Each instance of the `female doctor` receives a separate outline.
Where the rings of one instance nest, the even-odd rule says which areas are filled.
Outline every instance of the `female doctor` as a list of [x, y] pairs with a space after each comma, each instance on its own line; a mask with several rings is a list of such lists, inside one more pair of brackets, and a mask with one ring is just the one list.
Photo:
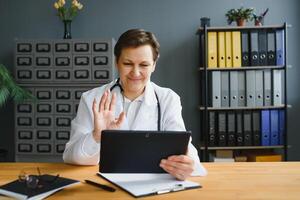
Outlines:
[[[140, 29], [133, 29], [127, 31], [121, 35], [115, 46], [114, 51], [116, 63], [120, 78], [110, 83], [83, 93], [80, 102], [77, 114], [71, 125], [71, 136], [70, 140], [67, 144], [63, 156], [64, 162], [69, 163], [83, 165], [97, 165], [99, 162], [99, 157], [101, 136], [101, 131], [106, 129], [141, 130], [168, 130], [181, 131], [186, 129], [182, 118], [180, 97], [173, 91], [167, 88], [162, 88], [150, 81], [151, 74], [154, 72], [159, 55], [159, 44], [153, 33]], [[184, 180], [191, 175], [206, 175], [206, 171], [200, 162], [196, 148], [189, 142], [188, 151], [186, 155], [174, 155], [160, 161], [160, 165], [164, 170], [175, 177], [180, 180]]]

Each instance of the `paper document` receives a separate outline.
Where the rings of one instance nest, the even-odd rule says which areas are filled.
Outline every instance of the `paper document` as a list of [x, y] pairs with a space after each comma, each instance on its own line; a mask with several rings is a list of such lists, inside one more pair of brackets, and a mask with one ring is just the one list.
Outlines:
[[201, 186], [200, 184], [195, 182], [189, 181], [179, 181], [169, 174], [157, 173], [159, 174], [153, 173], [99, 173], [98, 171], [98, 175], [112, 183], [118, 186], [132, 195], [136, 197], [161, 194], [196, 188], [200, 188]]

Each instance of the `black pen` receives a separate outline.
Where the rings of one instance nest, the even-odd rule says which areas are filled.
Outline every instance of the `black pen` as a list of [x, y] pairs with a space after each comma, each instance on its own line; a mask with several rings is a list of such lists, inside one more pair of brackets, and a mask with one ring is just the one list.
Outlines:
[[86, 183], [94, 186], [98, 187], [107, 191], [114, 192], [116, 191], [116, 189], [106, 185], [94, 182], [90, 180], [85, 180]]

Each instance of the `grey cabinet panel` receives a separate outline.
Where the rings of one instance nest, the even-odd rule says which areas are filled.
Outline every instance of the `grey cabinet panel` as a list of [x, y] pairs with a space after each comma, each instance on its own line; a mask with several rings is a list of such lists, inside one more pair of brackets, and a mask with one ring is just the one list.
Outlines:
[[53, 63], [54, 61], [54, 67], [60, 68], [62, 67], [66, 68], [64, 67], [71, 68], [72, 66], [72, 58], [71, 54], [69, 55], [61, 54], [63, 55], [55, 55], [54, 59]]
[[17, 81], [28, 82], [32, 82], [34, 80], [33, 73], [31, 69], [17, 69], [16, 72], [16, 79]]
[[17, 132], [17, 140], [25, 140], [29, 141], [27, 140], [32, 140], [33, 142], [34, 138], [34, 131], [31, 129], [25, 130], [27, 129], [19, 129], [15, 132]]
[[52, 130], [48, 129], [40, 129], [42, 130], [37, 130], [36, 133], [36, 140], [39, 141], [44, 141], [48, 142], [52, 140], [53, 139]]
[[30, 67], [34, 66], [33, 60], [33, 56], [31, 55], [16, 55], [15, 66], [18, 67]]
[[73, 47], [72, 52], [75, 54], [85, 54], [83, 53], [90, 54], [91, 52], [91, 44], [89, 40], [73, 40], [73, 45], [72, 45]]
[[73, 115], [72, 102], [62, 101], [58, 101], [60, 102], [55, 102], [55, 114], [64, 115], [72, 115], [72, 113]]
[[42, 41], [37, 41], [33, 44], [36, 44], [34, 45], [35, 47], [35, 53], [40, 54], [38, 53], [42, 54], [49, 53], [50, 55], [53, 51], [53, 46], [52, 41], [46, 40]]
[[53, 56], [50, 54], [42, 54], [40, 55], [36, 55], [34, 58], [34, 66], [40, 68], [47, 68], [52, 67], [53, 63]]
[[33, 44], [29, 41], [20, 41], [16, 43], [16, 47], [15, 54], [20, 54], [18, 53], [25, 54], [31, 54], [33, 51]]
[[63, 152], [66, 144], [70, 138], [70, 133], [71, 121], [76, 115], [82, 93], [86, 91], [112, 81], [114, 73], [113, 39], [82, 40], [78, 39], [64, 40], [38, 40], [17, 40], [15, 44], [15, 76], [18, 84], [30, 91], [38, 99], [35, 101], [28, 101], [15, 105], [15, 138], [16, 160], [23, 161], [33, 162], [37, 159], [40, 161], [61, 161]]

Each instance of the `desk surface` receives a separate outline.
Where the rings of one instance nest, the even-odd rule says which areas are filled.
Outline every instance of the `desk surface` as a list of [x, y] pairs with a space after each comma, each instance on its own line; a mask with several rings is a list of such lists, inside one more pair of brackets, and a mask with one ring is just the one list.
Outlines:
[[[260, 163], [249, 162], [245, 163], [203, 163], [208, 171], [208, 176], [204, 177], [193, 177], [189, 179], [200, 183], [204, 188], [147, 197], [143, 199], [168, 199], [166, 200], [186, 199], [190, 200], [197, 199], [283, 199], [300, 199], [300, 162], [288, 162]], [[36, 167], [40, 167], [41, 173], [60, 174], [59, 176], [73, 178], [82, 181], [85, 179], [90, 179], [102, 183], [112, 185], [95, 175], [98, 170], [98, 166], [77, 166], [64, 164], [44, 163], [0, 163], [0, 185], [7, 183], [17, 178], [21, 169], [27, 172], [36, 174]], [[49, 197], [48, 199], [113, 199], [136, 199], [120, 189], [113, 193], [108, 192], [83, 183], [78, 185], [67, 188]], [[0, 199], [6, 199], [6, 197], [0, 196]]]

